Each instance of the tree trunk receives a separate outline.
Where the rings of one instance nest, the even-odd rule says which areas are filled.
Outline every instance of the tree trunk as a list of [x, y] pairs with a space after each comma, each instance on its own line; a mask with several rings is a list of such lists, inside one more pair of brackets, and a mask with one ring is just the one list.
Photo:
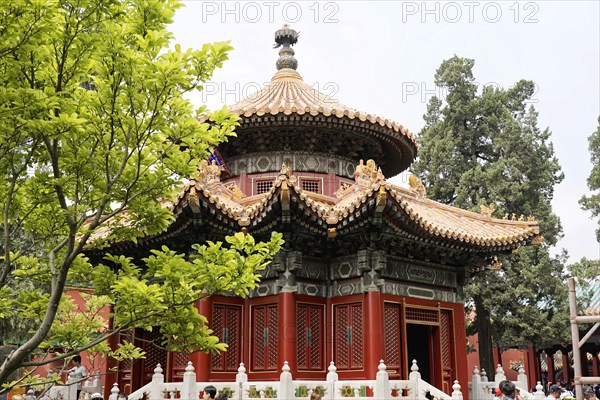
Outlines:
[[493, 351], [489, 311], [484, 307], [483, 300], [480, 296], [474, 296], [477, 316], [478, 347], [479, 353], [480, 368], [485, 369], [486, 372], [489, 378], [493, 380], [494, 372], [495, 371], [493, 363]]

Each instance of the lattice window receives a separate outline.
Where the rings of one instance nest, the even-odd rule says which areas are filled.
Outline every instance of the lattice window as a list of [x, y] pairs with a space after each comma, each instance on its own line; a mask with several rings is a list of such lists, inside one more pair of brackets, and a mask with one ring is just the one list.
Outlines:
[[242, 307], [235, 305], [226, 305], [214, 304], [212, 314], [212, 328], [214, 332], [219, 338], [221, 342], [228, 344], [228, 350], [212, 357], [211, 367], [213, 371], [226, 372], [236, 372], [241, 361], [241, 337], [242, 315]]
[[320, 305], [312, 305], [299, 303], [297, 306], [297, 313], [296, 317], [297, 321], [297, 357], [298, 369], [303, 370], [323, 370], [323, 334], [324, 330], [323, 327], [324, 307]]
[[363, 312], [361, 302], [352, 304], [336, 305], [334, 308], [334, 339], [335, 341], [334, 346], [335, 350], [334, 355], [335, 363], [338, 369], [361, 369], [363, 366]]
[[259, 181], [255, 181], [255, 194], [261, 194], [266, 193], [270, 191], [273, 185], [273, 181], [271, 180], [263, 180]]
[[401, 353], [400, 346], [401, 342], [400, 319], [401, 312], [400, 308], [400, 304], [388, 303], [384, 303], [384, 341], [387, 368], [399, 369], [401, 365]]
[[251, 360], [252, 360], [252, 370], [257, 371], [276, 371], [278, 367], [278, 314], [277, 304], [270, 304], [268, 305], [252, 306], [252, 338], [251, 343], [253, 344]]
[[439, 321], [438, 310], [423, 309], [417, 308], [407, 307], [405, 316], [407, 321], [413, 322], [417, 322], [438, 323]]
[[320, 181], [316, 180], [302, 180], [301, 182], [302, 188], [302, 190], [317, 193], [321, 193], [320, 186]]

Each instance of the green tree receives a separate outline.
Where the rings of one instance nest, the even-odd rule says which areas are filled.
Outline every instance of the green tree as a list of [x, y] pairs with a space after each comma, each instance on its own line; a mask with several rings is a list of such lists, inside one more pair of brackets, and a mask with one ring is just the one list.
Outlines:
[[[255, 243], [252, 237], [240, 234], [221, 242], [196, 247], [196, 254], [188, 259], [165, 248], [150, 255], [142, 265], [122, 256], [107, 256], [105, 265], [91, 265], [83, 250], [115, 241], [135, 241], [139, 236], [160, 233], [174, 217], [161, 203], [170, 199], [183, 178], [192, 176], [209, 149], [232, 135], [238, 118], [224, 110], [213, 112], [208, 123], [198, 122], [199, 113], [185, 97], [187, 93], [202, 90], [202, 85], [227, 58], [229, 43], [205, 44], [200, 51], [171, 46], [172, 34], [166, 29], [181, 4], [179, 0], [13, 0], [0, 3], [0, 173], [6, 182], [0, 186], [2, 238], [2, 256], [0, 272], [0, 318], [21, 320], [30, 329], [0, 365], [0, 384], [19, 367], [32, 367], [72, 356], [85, 348], [118, 357], [141, 355], [130, 343], [112, 352], [104, 340], [126, 329], [160, 327], [164, 345], [172, 349], [217, 351], [225, 348], [205, 325], [206, 319], [197, 313], [193, 302], [209, 294], [229, 292], [245, 296], [256, 284], [258, 271], [266, 266], [283, 241], [276, 233], [268, 243]], [[63, 294], [66, 283], [97, 288], [92, 295], [85, 295], [86, 310], [77, 310], [72, 300]], [[98, 311], [107, 305], [117, 312], [113, 329], [107, 329]], [[57, 358], [32, 361], [32, 353], [62, 349]]]
[[470, 277], [464, 291], [471, 300], [468, 305], [476, 310], [476, 319], [469, 333], [478, 332], [481, 367], [493, 372], [492, 346], [503, 348], [533, 343], [542, 346], [568, 335], [566, 312], [567, 291], [563, 281], [563, 264], [565, 256], [553, 258], [548, 253], [549, 246], [556, 244], [562, 232], [558, 217], [552, 212], [551, 203], [555, 186], [564, 178], [551, 144], [549, 129], [541, 130], [537, 127], [537, 113], [533, 106], [526, 106], [534, 93], [534, 82], [522, 80], [509, 89], [488, 86], [479, 91], [472, 72], [475, 61], [455, 56], [442, 63], [435, 75], [435, 83], [445, 95], [445, 100], [435, 97], [429, 102], [424, 127], [420, 134], [420, 152], [418, 162], [414, 164], [414, 172], [421, 177], [428, 190], [429, 197], [447, 204], [478, 211], [481, 204], [494, 204], [494, 217], [517, 219], [533, 215], [539, 221], [541, 233], [545, 239], [543, 245], [519, 249], [516, 253], [501, 258], [502, 268], [499, 272], [487, 270]]
[[[588, 188], [596, 193], [589, 196], [583, 196], [579, 202], [583, 209], [591, 212], [594, 218], [598, 218], [600, 215], [600, 195], [598, 192], [600, 189], [600, 116], [598, 120], [599, 125], [596, 130], [588, 137], [589, 149], [591, 156], [592, 170], [587, 180]], [[596, 235], [599, 242], [600, 242], [600, 227], [596, 231]]]

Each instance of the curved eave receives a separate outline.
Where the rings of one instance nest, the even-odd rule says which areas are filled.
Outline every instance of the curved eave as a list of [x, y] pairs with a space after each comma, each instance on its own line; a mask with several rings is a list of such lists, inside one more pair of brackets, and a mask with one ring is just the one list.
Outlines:
[[395, 188], [388, 184], [386, 186], [395, 203], [412, 223], [420, 229], [422, 234], [432, 239], [445, 240], [457, 245], [466, 245], [480, 251], [501, 251], [510, 250], [531, 243], [539, 238], [539, 226], [537, 221], [517, 221], [498, 219], [442, 204], [425, 198], [418, 198], [402, 188]]
[[[297, 184], [295, 178], [282, 174], [275, 180], [271, 190], [249, 204], [231, 199], [230, 192], [219, 183], [207, 186], [193, 181], [186, 185], [177, 200], [168, 206], [175, 213], [175, 219], [166, 233], [140, 238], [139, 245], [148, 244], [179, 234], [190, 228], [190, 221], [209, 224], [220, 231], [231, 233], [245, 229], [249, 232], [261, 233], [278, 228], [284, 223], [302, 227], [311, 233], [323, 236], [333, 227], [339, 235], [354, 232], [367, 224], [379, 224], [384, 223], [410, 238], [446, 247], [458, 248], [477, 253], [501, 253], [540, 239], [538, 221], [517, 221], [497, 219], [446, 205], [421, 197], [410, 190], [394, 186], [384, 181], [378, 181], [366, 186], [355, 184], [337, 201], [317, 200], [318, 196], [302, 190]], [[123, 244], [114, 244], [117, 248]]]
[[414, 137], [408, 129], [391, 121], [369, 116], [369, 118], [343, 114], [335, 114], [315, 111], [305, 112], [299, 112], [287, 110], [264, 112], [236, 112], [241, 116], [240, 126], [235, 130], [241, 135], [245, 129], [250, 129], [268, 126], [288, 125], [293, 124], [297, 126], [325, 127], [329, 129], [336, 129], [361, 135], [370, 135], [378, 140], [386, 150], [386, 158], [382, 170], [385, 176], [395, 176], [408, 168], [417, 156], [418, 146]]

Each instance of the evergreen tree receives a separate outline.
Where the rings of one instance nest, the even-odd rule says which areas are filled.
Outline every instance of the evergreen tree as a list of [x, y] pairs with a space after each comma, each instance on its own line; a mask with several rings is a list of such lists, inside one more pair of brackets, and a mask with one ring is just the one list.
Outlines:
[[[589, 147], [593, 168], [587, 180], [587, 182], [589, 189], [596, 192], [590, 196], [583, 196], [580, 200], [580, 204], [584, 210], [591, 211], [594, 218], [598, 218], [600, 215], [600, 195], [598, 192], [600, 189], [600, 117], [598, 119], [599, 124], [595, 132], [590, 135], [588, 139]], [[596, 231], [598, 241], [600, 242], [600, 227]]]
[[521, 248], [515, 253], [501, 258], [502, 268], [499, 272], [486, 270], [469, 278], [464, 292], [471, 300], [466, 304], [476, 309], [476, 318], [469, 333], [478, 333], [481, 367], [493, 372], [492, 346], [496, 344], [500, 349], [532, 343], [542, 347], [568, 336], [567, 291], [563, 281], [563, 264], [565, 256], [553, 258], [548, 253], [549, 246], [556, 244], [561, 234], [561, 225], [551, 206], [554, 188], [563, 178], [558, 161], [555, 156], [548, 129], [540, 130], [537, 125], [537, 111], [527, 104], [534, 92], [534, 82], [522, 80], [509, 89], [485, 86], [479, 93], [472, 71], [475, 61], [455, 56], [442, 63], [435, 75], [435, 84], [446, 94], [445, 99], [431, 98], [424, 118], [426, 123], [420, 134], [420, 149], [419, 158], [412, 168], [428, 188], [428, 196], [437, 201], [478, 212], [480, 204], [495, 205], [494, 217], [516, 219], [534, 216], [540, 225], [541, 233], [545, 239], [543, 245]]

